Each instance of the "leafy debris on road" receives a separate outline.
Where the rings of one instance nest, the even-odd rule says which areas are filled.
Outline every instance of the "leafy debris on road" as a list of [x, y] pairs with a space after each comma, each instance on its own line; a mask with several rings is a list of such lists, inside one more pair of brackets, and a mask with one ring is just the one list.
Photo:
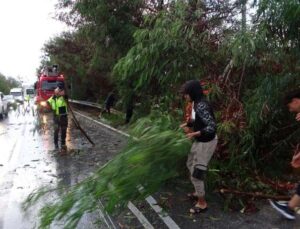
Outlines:
[[[134, 136], [139, 136], [139, 139], [130, 139], [128, 146], [124, 149], [116, 157], [101, 168], [96, 171], [93, 175], [72, 187], [56, 202], [49, 203], [42, 208], [40, 226], [43, 228], [48, 227], [54, 220], [61, 220], [66, 217], [66, 228], [74, 228], [77, 224], [85, 212], [89, 212], [95, 210], [98, 206], [99, 199], [105, 199], [105, 209], [109, 212], [115, 211], [118, 207], [125, 207], [129, 201], [142, 199], [155, 192], [168, 180], [178, 175], [178, 167], [189, 151], [191, 143], [184, 135], [178, 127], [178, 123], [169, 116], [158, 114], [153, 114], [148, 118], [141, 119], [133, 129]], [[41, 197], [48, 193], [47, 188], [42, 189], [30, 195], [24, 204], [25, 208], [29, 207]], [[143, 190], [138, 189], [142, 184]]]

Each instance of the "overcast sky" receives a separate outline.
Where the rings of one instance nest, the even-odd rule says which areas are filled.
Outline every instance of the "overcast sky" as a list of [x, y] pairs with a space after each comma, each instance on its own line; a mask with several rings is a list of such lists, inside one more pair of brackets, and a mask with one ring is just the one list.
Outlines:
[[44, 43], [54, 36], [67, 29], [63, 23], [56, 21], [53, 17], [55, 10], [54, 6], [57, 0], [0, 0], [0, 73], [6, 76], [11, 76], [15, 78], [19, 76], [28, 81], [34, 82], [36, 78], [35, 72], [39, 65], [42, 54], [41, 47], [42, 49]]

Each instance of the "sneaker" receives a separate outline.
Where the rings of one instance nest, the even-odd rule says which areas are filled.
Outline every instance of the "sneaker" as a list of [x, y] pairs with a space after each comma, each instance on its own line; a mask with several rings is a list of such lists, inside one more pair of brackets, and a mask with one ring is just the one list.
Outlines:
[[275, 201], [269, 200], [270, 203], [272, 207], [276, 210], [286, 218], [292, 220], [293, 220], [297, 217], [295, 217], [295, 212], [289, 208], [287, 203], [279, 203]]
[[276, 201], [276, 203], [282, 206], [287, 206], [288, 204], [288, 202], [286, 201]]

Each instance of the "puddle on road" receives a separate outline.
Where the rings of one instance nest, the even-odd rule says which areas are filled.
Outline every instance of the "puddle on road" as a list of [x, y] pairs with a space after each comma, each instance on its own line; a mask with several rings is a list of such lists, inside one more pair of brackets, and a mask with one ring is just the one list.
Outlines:
[[[5, 151], [0, 159], [0, 176], [2, 171], [7, 171], [4, 180], [0, 179], [0, 208], [7, 210], [0, 212], [0, 221], [4, 222], [1, 228], [12, 228], [11, 225], [19, 224], [13, 228], [20, 228], [19, 225], [25, 225], [29, 228], [36, 224], [37, 216], [37, 210], [41, 205], [41, 203], [35, 207], [33, 212], [29, 214], [29, 219], [25, 219], [20, 209], [20, 205], [25, 199], [30, 192], [44, 185], [48, 185], [53, 188], [58, 184], [62, 185], [66, 187], [74, 184], [88, 176], [96, 169], [103, 165], [109, 160], [125, 145], [127, 140], [123, 137], [108, 130], [85, 120], [80, 120], [82, 126], [96, 143], [96, 147], [92, 147], [82, 135], [78, 129], [74, 128], [74, 124], [70, 121], [67, 133], [67, 140], [68, 154], [63, 156], [54, 150], [53, 142], [52, 115], [48, 113], [40, 116], [32, 116], [32, 114], [18, 115], [14, 112], [10, 112], [9, 118], [0, 122], [0, 137], [1, 153]], [[10, 154], [17, 150], [12, 150], [14, 143], [15, 145], [17, 140], [23, 142], [18, 155], [11, 155], [11, 161], [8, 160]], [[48, 199], [56, 197], [57, 193]], [[24, 129], [24, 136], [20, 135]]]

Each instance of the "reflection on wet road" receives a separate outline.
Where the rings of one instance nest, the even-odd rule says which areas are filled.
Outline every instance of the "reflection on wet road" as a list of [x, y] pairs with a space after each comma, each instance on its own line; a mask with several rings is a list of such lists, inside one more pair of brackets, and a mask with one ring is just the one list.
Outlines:
[[[60, 156], [54, 149], [52, 124], [53, 118], [51, 113], [42, 114], [34, 116], [32, 110], [28, 109], [28, 113], [18, 110], [9, 112], [9, 117], [0, 121], [0, 150], [1, 154], [0, 161], [0, 229], [12, 229], [36, 228], [38, 225], [38, 211], [43, 204], [50, 201], [59, 195], [59, 192], [52, 193], [25, 213], [21, 208], [22, 203], [31, 192], [43, 186], [55, 187], [57, 184], [65, 186], [73, 185], [91, 174], [95, 169], [104, 164], [115, 155], [126, 142], [124, 138], [112, 132], [88, 122], [82, 120], [84, 125], [89, 131], [92, 138], [97, 139], [99, 144], [92, 148], [86, 140], [81, 134], [79, 130], [73, 127], [73, 123], [70, 120], [67, 135], [68, 156]], [[77, 228], [114, 228], [113, 223], [109, 222], [111, 218], [99, 211], [84, 215]], [[50, 228], [63, 228], [63, 222], [57, 223]], [[102, 217], [102, 222], [94, 223]]]
[[[0, 228], [33, 228], [36, 223], [37, 218], [36, 216], [37, 212], [27, 212], [28, 216], [24, 215], [21, 209], [21, 203], [27, 196], [32, 191], [41, 185], [56, 184], [56, 168], [53, 156], [48, 151], [44, 150], [52, 147], [47, 135], [40, 135], [34, 131], [36, 128], [36, 119], [31, 112], [19, 113], [16, 111], [11, 111], [8, 118], [0, 121], [0, 152], [1, 150], [0, 164]], [[47, 116], [45, 115], [44, 121], [47, 121]]]

